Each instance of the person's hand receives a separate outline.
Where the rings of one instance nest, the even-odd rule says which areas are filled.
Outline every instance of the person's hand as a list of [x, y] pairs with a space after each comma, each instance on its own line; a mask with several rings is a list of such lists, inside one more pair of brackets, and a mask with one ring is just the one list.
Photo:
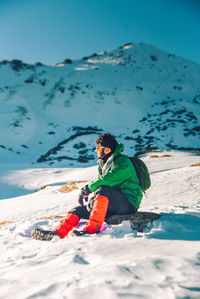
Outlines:
[[88, 185], [84, 185], [86, 186], [82, 187], [78, 197], [78, 202], [82, 207], [84, 203], [84, 201], [87, 201], [88, 195], [91, 193], [88, 187]]

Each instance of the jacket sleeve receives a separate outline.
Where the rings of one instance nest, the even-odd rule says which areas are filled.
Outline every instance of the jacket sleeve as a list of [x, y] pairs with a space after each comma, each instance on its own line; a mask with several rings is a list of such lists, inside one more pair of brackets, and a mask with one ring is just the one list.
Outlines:
[[122, 160], [117, 163], [115, 162], [111, 169], [105, 174], [101, 176], [100, 175], [96, 181], [92, 181], [88, 186], [90, 191], [93, 192], [95, 192], [98, 187], [103, 186], [108, 186], [112, 187], [121, 184], [122, 182], [130, 177], [130, 169], [128, 160], [123, 159], [123, 162]]

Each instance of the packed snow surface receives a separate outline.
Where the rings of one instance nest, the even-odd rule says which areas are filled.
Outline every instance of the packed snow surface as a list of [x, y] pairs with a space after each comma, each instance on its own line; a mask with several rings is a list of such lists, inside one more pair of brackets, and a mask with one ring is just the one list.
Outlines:
[[[59, 191], [64, 183], [72, 181], [79, 181], [76, 185], [80, 188], [85, 182], [95, 178], [97, 166], [82, 168], [23, 168], [8, 172], [0, 178], [10, 188], [24, 188], [29, 194], [0, 200], [0, 221], [14, 221], [0, 226], [1, 259], [0, 264], [0, 299], [47, 298], [86, 298], [154, 298], [164, 299], [183, 298], [200, 298], [200, 167], [190, 167], [190, 165], [200, 161], [200, 157], [191, 153], [170, 151], [151, 153], [142, 158], [147, 164], [151, 173], [152, 186], [143, 199], [140, 210], [161, 213], [161, 218], [150, 225], [144, 233], [139, 233], [131, 229], [128, 220], [117, 226], [109, 226], [106, 231], [96, 235], [74, 238], [70, 236], [61, 240], [55, 237], [51, 242], [37, 241], [21, 235], [29, 236], [32, 229], [38, 227], [45, 228], [52, 228], [60, 222], [60, 218], [44, 219], [44, 217], [56, 214], [64, 214], [77, 203], [78, 188], [66, 194]], [[45, 185], [48, 187], [35, 192], [31, 191]]]

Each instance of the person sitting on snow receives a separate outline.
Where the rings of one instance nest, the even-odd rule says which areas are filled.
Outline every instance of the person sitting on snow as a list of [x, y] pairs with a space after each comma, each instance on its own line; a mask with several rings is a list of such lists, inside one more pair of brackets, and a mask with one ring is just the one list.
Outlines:
[[[51, 240], [54, 236], [58, 236], [61, 238], [65, 238], [73, 229], [72, 236], [81, 236], [85, 234], [92, 234], [99, 233], [105, 218], [115, 215], [133, 214], [139, 207], [142, 197], [142, 190], [139, 184], [139, 180], [134, 167], [128, 156], [122, 154], [124, 148], [123, 144], [117, 142], [114, 136], [102, 133], [96, 141], [96, 151], [98, 158], [98, 180], [92, 181], [81, 189], [78, 199], [79, 205], [72, 209], [56, 228], [51, 231], [47, 231], [39, 229], [34, 229], [32, 232], [32, 238], [40, 240]], [[88, 219], [85, 226], [82, 231], [73, 230], [78, 225], [80, 218]]]

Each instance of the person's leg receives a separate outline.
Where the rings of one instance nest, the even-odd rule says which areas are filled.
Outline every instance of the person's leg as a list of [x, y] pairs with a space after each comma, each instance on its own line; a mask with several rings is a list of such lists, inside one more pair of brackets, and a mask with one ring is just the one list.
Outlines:
[[107, 186], [103, 186], [101, 187], [100, 187], [96, 190], [93, 205], [92, 210], [90, 214], [89, 220], [83, 230], [83, 231], [91, 233], [95, 233], [100, 232], [100, 230], [105, 219], [105, 217], [109, 217], [113, 215], [118, 215], [131, 214], [135, 212], [136, 212], [136, 210], [131, 204], [123, 193], [118, 190], [115, 189]]
[[98, 188], [96, 191], [97, 194], [107, 195], [109, 200], [108, 208], [107, 210], [106, 217], [108, 217], [114, 215], [123, 215], [135, 213], [137, 210], [137, 209], [133, 207], [133, 206], [122, 192], [111, 187], [107, 186], [105, 186]]
[[61, 239], [62, 238], [66, 237], [71, 230], [76, 226], [81, 218], [88, 219], [89, 219], [89, 217], [90, 213], [87, 211], [86, 206], [78, 206], [74, 208], [73, 208], [67, 215], [53, 231], [60, 235]]
[[104, 221], [108, 206], [108, 203], [109, 201], [107, 196], [99, 194], [95, 194], [95, 196], [93, 200], [93, 205], [92, 209], [90, 213], [89, 219], [86, 224], [83, 230], [85, 232], [87, 232], [91, 234], [100, 232], [100, 230]]
[[67, 236], [70, 230], [71, 231], [78, 223], [80, 218], [84, 218], [88, 219], [90, 213], [87, 211], [86, 206], [80, 207], [82, 206], [77, 206], [69, 212], [65, 218], [60, 222], [60, 224], [51, 231], [40, 229], [36, 229], [32, 230], [31, 234], [34, 239], [39, 240], [50, 241], [53, 237], [57, 236], [61, 238], [63, 238]]

